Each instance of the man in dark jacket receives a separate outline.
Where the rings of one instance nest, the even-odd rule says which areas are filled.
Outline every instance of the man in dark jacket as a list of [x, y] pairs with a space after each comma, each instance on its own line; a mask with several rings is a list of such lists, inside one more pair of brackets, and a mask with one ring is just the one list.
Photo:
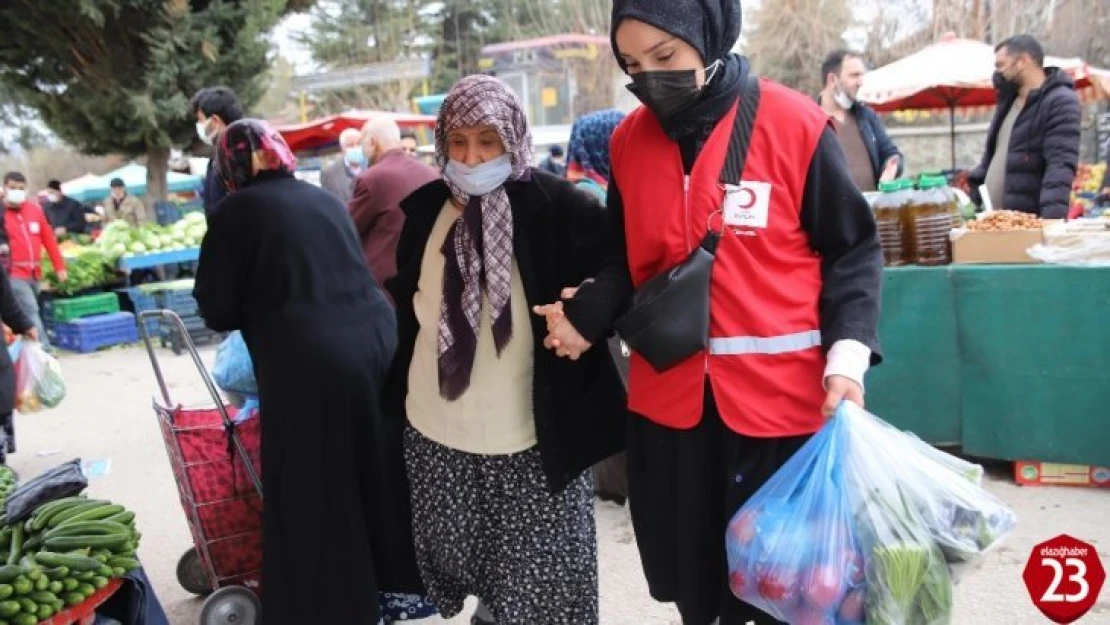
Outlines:
[[904, 158], [886, 132], [881, 120], [873, 110], [856, 99], [862, 83], [866, 68], [862, 57], [847, 50], [835, 50], [828, 55], [821, 68], [821, 74], [825, 86], [818, 98], [822, 107], [834, 121], [839, 141], [846, 154], [852, 178], [860, 191], [875, 191], [879, 182], [892, 180], [902, 173]]
[[52, 180], [48, 183], [47, 195], [50, 201], [43, 207], [47, 217], [57, 236], [83, 234], [87, 232], [87, 224], [86, 215], [94, 211], [78, 201], [65, 195], [62, 191], [60, 180]]
[[985, 184], [993, 208], [1023, 211], [1054, 219], [1064, 219], [1068, 212], [1071, 189], [1078, 163], [1081, 113], [1073, 82], [1060, 68], [1044, 68], [1044, 52], [1039, 43], [1030, 35], [1020, 35], [1002, 42], [996, 49], [995, 85], [999, 93], [998, 104], [988, 135], [985, 153], [980, 165], [969, 174], [973, 200], [982, 203], [979, 187]]
[[[197, 120], [196, 125], [198, 137], [207, 145], [212, 146], [227, 126], [243, 118], [242, 108], [235, 93], [230, 89], [223, 87], [203, 88], [195, 94], [190, 102], [190, 110]], [[215, 207], [227, 194], [227, 190], [215, 171], [213, 158], [209, 162], [201, 193], [206, 216], [210, 216]]]

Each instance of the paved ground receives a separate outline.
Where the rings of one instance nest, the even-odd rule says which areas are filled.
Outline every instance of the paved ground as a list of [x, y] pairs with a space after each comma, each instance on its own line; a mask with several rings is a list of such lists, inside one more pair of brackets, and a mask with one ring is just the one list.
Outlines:
[[[50, 466], [77, 457], [112, 461], [110, 475], [92, 480], [90, 492], [125, 504], [137, 512], [144, 538], [140, 554], [174, 625], [195, 625], [201, 604], [178, 586], [173, 572], [178, 558], [191, 544], [162, 442], [150, 404], [155, 382], [144, 350], [121, 349], [86, 356], [66, 355], [62, 361], [69, 386], [69, 397], [59, 409], [18, 418], [19, 453], [11, 457], [11, 465], [27, 478]], [[1110, 491], [1014, 487], [1002, 472], [989, 482], [989, 488], [1015, 508], [1021, 521], [1018, 530], [976, 570], [968, 573], [956, 588], [956, 625], [1035, 625], [1049, 622], [1033, 608], [1020, 576], [1033, 544], [1064, 532], [1095, 543], [1110, 567]], [[601, 622], [605, 625], [638, 625], [679, 623], [673, 608], [651, 601], [641, 572], [633, 534], [625, 511], [605, 503], [598, 508], [601, 593]], [[175, 400], [189, 403], [204, 399], [203, 388], [188, 356], [175, 357], [167, 351], [160, 352]], [[1110, 591], [1104, 590], [1099, 604], [1081, 623], [1087, 625], [1110, 624]], [[213, 356], [210, 349], [203, 351], [206, 360]], [[465, 617], [450, 622], [467, 623]]]

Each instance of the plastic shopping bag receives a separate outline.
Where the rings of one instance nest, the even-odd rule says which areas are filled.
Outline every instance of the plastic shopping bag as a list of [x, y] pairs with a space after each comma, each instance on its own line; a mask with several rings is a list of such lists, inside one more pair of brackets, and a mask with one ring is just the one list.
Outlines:
[[240, 332], [234, 331], [219, 345], [212, 373], [213, 377], [217, 385], [227, 393], [244, 396], [257, 396], [258, 390], [250, 354]]
[[53, 408], [60, 404], [66, 394], [66, 387], [59, 362], [47, 353], [39, 342], [19, 340], [9, 348], [9, 352], [18, 351], [18, 356], [15, 362], [16, 384], [16, 409], [23, 414], [36, 412], [44, 408]]
[[839, 625], [940, 625], [950, 623], [952, 606], [952, 582], [948, 561], [960, 561], [989, 549], [1017, 523], [1012, 511], [976, 484], [964, 462], [927, 446], [918, 438], [898, 430], [851, 403], [845, 402], [835, 416], [738, 511], [729, 526], [726, 538], [732, 591], [741, 599], [788, 623]]

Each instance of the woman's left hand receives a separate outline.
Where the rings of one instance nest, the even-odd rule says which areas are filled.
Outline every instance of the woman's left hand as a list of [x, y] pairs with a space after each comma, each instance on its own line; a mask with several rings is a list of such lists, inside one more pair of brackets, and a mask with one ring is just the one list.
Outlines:
[[534, 306], [533, 313], [545, 317], [548, 333], [543, 342], [546, 348], [554, 351], [560, 357], [568, 357], [572, 360], [576, 360], [593, 345], [581, 336], [564, 314], [562, 302], [541, 306]]
[[850, 401], [864, 408], [864, 393], [862, 387], [856, 382], [847, 377], [838, 375], [831, 375], [826, 380], [827, 395], [822, 408], [823, 415], [827, 418], [833, 415], [843, 399]]

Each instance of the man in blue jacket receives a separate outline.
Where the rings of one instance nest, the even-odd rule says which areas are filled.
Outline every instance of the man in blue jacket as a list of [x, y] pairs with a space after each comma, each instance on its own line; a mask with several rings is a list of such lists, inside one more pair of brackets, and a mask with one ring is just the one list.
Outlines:
[[856, 99], [866, 72], [866, 66], [861, 56], [846, 50], [837, 50], [828, 55], [821, 68], [824, 87], [819, 96], [820, 105], [834, 121], [838, 138], [846, 154], [853, 181], [861, 191], [875, 191], [878, 183], [894, 179], [902, 173], [904, 158], [887, 134], [881, 120], [873, 110]]
[[[220, 135], [227, 126], [243, 118], [244, 114], [236, 94], [226, 87], [203, 88], [195, 94], [190, 102], [190, 112], [197, 120], [196, 125], [198, 138], [207, 145], [213, 146]], [[206, 216], [210, 216], [215, 207], [227, 192], [214, 167], [214, 157], [209, 162], [201, 193]]]

